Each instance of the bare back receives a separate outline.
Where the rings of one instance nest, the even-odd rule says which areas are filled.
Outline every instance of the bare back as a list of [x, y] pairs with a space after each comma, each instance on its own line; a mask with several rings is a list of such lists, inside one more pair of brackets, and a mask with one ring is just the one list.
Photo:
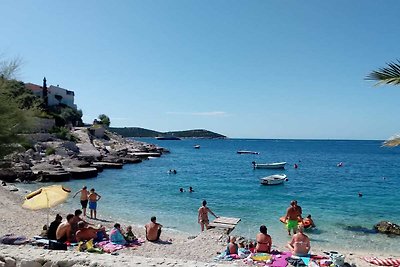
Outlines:
[[67, 222], [62, 222], [58, 227], [56, 231], [56, 236], [57, 240], [64, 239], [68, 239], [66, 240], [70, 241], [71, 233], [71, 225]]
[[293, 236], [291, 241], [290, 244], [293, 248], [293, 250], [294, 254], [299, 255], [303, 255], [308, 254], [308, 253], [310, 249], [310, 241], [308, 237], [302, 233], [298, 233]]
[[198, 213], [199, 220], [203, 222], [208, 222], [209, 220], [208, 216], [209, 208], [205, 206], [203, 206], [199, 208]]
[[272, 245], [272, 240], [270, 235], [261, 233], [258, 233], [256, 237], [257, 244], [256, 247], [256, 251], [258, 252], [262, 252], [269, 253]]

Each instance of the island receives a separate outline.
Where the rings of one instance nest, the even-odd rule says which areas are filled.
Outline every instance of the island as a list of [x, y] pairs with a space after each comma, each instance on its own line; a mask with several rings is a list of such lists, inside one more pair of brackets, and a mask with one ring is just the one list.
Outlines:
[[138, 127], [110, 127], [109, 130], [118, 134], [124, 137], [135, 137], [164, 138], [168, 138], [173, 137], [174, 139], [187, 138], [194, 138], [217, 139], [223, 139], [228, 138], [221, 134], [210, 131], [203, 129], [198, 129], [179, 131], [160, 132], [158, 131], [146, 129]]

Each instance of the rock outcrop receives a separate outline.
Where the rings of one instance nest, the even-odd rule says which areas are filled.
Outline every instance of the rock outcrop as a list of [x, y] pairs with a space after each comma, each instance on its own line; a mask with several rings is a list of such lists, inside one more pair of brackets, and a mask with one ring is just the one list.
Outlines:
[[46, 138], [39, 138], [35, 135], [28, 139], [32, 141], [32, 148], [20, 153], [16, 153], [9, 157], [9, 161], [0, 161], [0, 179], [9, 182], [13, 182], [17, 180], [24, 181], [63, 181], [71, 179], [82, 179], [94, 177], [105, 168], [122, 168], [123, 164], [128, 164], [139, 163], [144, 159], [151, 157], [157, 157], [166, 152], [163, 148], [157, 147], [153, 145], [124, 138], [114, 133], [108, 131], [100, 138], [92, 135], [88, 129], [84, 127], [77, 127], [71, 132], [77, 139], [76, 143], [59, 139], [55, 136], [47, 134]]
[[382, 221], [378, 223], [373, 227], [378, 231], [378, 232], [386, 234], [400, 235], [400, 226], [394, 223], [387, 221]]

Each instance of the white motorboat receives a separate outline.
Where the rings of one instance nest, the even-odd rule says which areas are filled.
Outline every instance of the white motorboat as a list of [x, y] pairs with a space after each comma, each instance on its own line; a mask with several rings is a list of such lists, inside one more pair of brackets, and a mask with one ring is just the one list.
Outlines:
[[195, 145], [194, 148], [196, 149], [200, 149], [200, 145]]
[[276, 174], [274, 175], [273, 175], [261, 178], [260, 181], [262, 185], [276, 185], [281, 184], [285, 181], [288, 181], [287, 176], [285, 174], [279, 175], [280, 174]]
[[284, 169], [286, 164], [286, 162], [268, 163], [257, 163], [253, 161], [252, 163], [254, 168], [257, 169]]
[[251, 151], [243, 150], [239, 150], [241, 151], [237, 151], [237, 154], [253, 154], [258, 155], [259, 153], [260, 152]]

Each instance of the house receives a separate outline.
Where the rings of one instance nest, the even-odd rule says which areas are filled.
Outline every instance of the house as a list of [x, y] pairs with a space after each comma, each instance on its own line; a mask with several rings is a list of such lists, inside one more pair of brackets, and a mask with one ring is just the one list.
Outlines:
[[73, 91], [62, 88], [58, 86], [49, 85], [51, 86], [47, 88], [46, 79], [45, 77], [43, 80], [43, 86], [38, 85], [30, 83], [25, 83], [25, 88], [32, 91], [35, 96], [41, 97], [48, 106], [55, 106], [61, 104], [68, 106], [74, 109], [77, 109], [77, 107], [74, 103], [74, 93]]

